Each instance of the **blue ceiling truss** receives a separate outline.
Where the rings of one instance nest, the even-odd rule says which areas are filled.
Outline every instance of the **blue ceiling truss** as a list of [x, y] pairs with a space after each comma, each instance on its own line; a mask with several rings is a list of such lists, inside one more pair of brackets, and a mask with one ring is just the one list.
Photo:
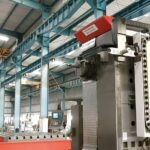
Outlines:
[[[8, 67], [9, 69], [15, 66], [15, 65], [12, 61], [13, 56], [14, 58], [19, 55], [19, 56], [27, 52], [28, 50], [29, 54], [28, 57], [24, 58], [26, 59], [32, 55], [32, 52], [30, 55], [30, 49], [34, 42], [38, 40], [38, 36], [40, 36], [47, 32], [56, 31], [56, 35], [52, 36], [50, 40], [51, 41], [55, 40], [56, 39], [61, 36], [61, 33], [64, 34], [72, 32], [72, 28], [93, 14], [93, 10], [90, 10], [82, 16], [69, 25], [65, 28], [59, 28], [59, 25], [65, 20], [70, 18], [80, 7], [80, 6], [84, 4], [85, 0], [70, 0], [57, 12], [49, 18], [34, 32], [19, 45], [18, 46], [14, 52], [6, 59], [4, 61], [1, 65], [0, 63], [0, 69]], [[148, 11], [146, 11], [150, 4], [150, 0], [145, 0], [143, 3], [143, 0], [139, 0], [121, 11], [114, 16], [117, 16], [124, 17], [129, 19], [141, 15], [141, 11], [142, 11], [142, 15]], [[44, 63], [48, 63], [51, 59], [53, 57], [55, 57], [67, 54], [67, 53], [76, 49], [81, 46], [80, 45], [79, 43], [76, 39], [72, 39], [72, 40], [66, 43], [53, 51], [49, 52], [47, 55], [41, 58], [45, 60]], [[31, 72], [41, 67], [41, 59], [40, 57], [38, 60], [23, 69], [15, 75], [12, 76], [8, 78], [3, 82], [2, 81], [2, 86], [4, 86], [9, 83], [15, 80], [17, 74], [21, 75], [21, 76], [27, 73], [27, 72]], [[112, 0], [108, 0], [107, 3], [108, 4], [112, 2]]]
[[150, 0], [138, 0], [134, 2], [134, 3], [127, 7], [122, 10], [114, 15], [115, 16], [123, 17], [128, 19], [132, 19], [138, 17], [139, 17], [149, 12], [150, 12]]
[[23, 34], [15, 31], [12, 31], [5, 29], [0, 28], [0, 33], [6, 35], [14, 37], [19, 40], [21, 41], [23, 37]]
[[19, 4], [21, 4], [34, 9], [41, 11], [43, 13], [49, 13], [51, 7], [41, 3], [37, 2], [33, 0], [11, 0]]

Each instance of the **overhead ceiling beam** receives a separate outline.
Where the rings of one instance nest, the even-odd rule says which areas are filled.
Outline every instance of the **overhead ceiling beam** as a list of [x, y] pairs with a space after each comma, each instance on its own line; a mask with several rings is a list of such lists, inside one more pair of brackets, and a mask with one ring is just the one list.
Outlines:
[[40, 3], [32, 0], [11, 0], [19, 4], [22, 4], [31, 8], [38, 10], [42, 12], [49, 12], [50, 7], [46, 5]]
[[23, 38], [23, 34], [18, 32], [12, 31], [5, 29], [0, 28], [0, 33], [6, 35], [14, 37], [18, 39], [19, 40]]
[[137, 1], [136, 1], [132, 4], [129, 6], [128, 6], [114, 15], [115, 16], [123, 17], [128, 19], [132, 19], [138, 17], [139, 17], [149, 12], [150, 8], [150, 0], [139, 0]]
[[115, 0], [106, 0], [107, 5], [108, 5], [114, 1]]
[[95, 17], [97, 18], [106, 14], [106, 6], [115, 0], [86, 0], [87, 2], [92, 8], [94, 12]]

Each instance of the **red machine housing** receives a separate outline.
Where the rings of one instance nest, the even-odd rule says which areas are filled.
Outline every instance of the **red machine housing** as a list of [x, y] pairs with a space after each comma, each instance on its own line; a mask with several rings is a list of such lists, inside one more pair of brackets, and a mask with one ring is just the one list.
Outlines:
[[5, 138], [0, 136], [0, 142], [4, 142], [5, 140]]
[[0, 142], [0, 150], [69, 150], [73, 149], [71, 147], [71, 140], [52, 140], [50, 141], [38, 141], [22, 142]]
[[112, 28], [112, 22], [114, 17], [110, 16], [104, 16], [102, 17], [97, 19], [86, 26], [77, 32], [75, 34], [76, 37], [82, 44], [96, 37], [105, 33], [106, 32], [110, 31]]

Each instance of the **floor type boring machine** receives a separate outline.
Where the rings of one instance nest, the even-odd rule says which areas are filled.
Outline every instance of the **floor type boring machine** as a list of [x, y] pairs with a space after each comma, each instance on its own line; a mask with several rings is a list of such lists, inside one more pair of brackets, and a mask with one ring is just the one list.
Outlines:
[[[149, 33], [150, 25], [144, 23], [106, 16], [104, 16], [91, 23], [76, 33], [75, 35], [82, 45], [82, 52], [78, 59], [80, 67], [80, 75], [83, 80], [83, 150], [148, 150], [150, 147], [150, 95], [149, 97], [150, 89], [150, 38]], [[135, 34], [128, 35], [129, 31]]]

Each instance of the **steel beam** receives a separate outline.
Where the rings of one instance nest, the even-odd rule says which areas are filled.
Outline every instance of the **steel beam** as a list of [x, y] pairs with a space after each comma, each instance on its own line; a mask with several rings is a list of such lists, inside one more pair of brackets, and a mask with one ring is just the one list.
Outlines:
[[106, 5], [111, 4], [109, 3], [113, 2], [113, 0], [86, 0], [87, 2], [92, 8], [94, 12], [95, 17], [98, 18], [101, 16], [106, 15]]
[[29, 7], [34, 9], [39, 10], [42, 12], [48, 12], [50, 8], [49, 6], [45, 5], [35, 1], [31, 0], [11, 0], [19, 4], [22, 4]]
[[[72, 40], [66, 43], [60, 47], [56, 49], [53, 51], [52, 51], [45, 56], [44, 56], [43, 60], [44, 62], [42, 63], [48, 63], [51, 59], [51, 58], [63, 55], [65, 55], [70, 52], [80, 47], [80, 46], [79, 42], [75, 39], [72, 39]], [[30, 65], [23, 69], [19, 72], [16, 74], [17, 76], [17, 74], [22, 76], [27, 73], [30, 72], [31, 72], [41, 67], [41, 57], [40, 59], [36, 61]], [[15, 75], [13, 75], [12, 77], [8, 78], [3, 82], [2, 81], [2, 86], [4, 86], [15, 80]]]
[[68, 35], [69, 36], [73, 34], [74, 32], [72, 29], [77, 25], [83, 21], [85, 20], [92, 15], [94, 14], [92, 13], [94, 13], [92, 9], [89, 10], [74, 21], [66, 27], [65, 28], [59, 27], [56, 29], [55, 29], [51, 31], [58, 33], [56, 34], [51, 37], [51, 41], [53, 41], [62, 35]]
[[11, 36], [17, 38], [19, 40], [23, 38], [23, 34], [15, 31], [12, 31], [5, 29], [0, 28], [0, 33], [4, 34], [5, 35]]
[[120, 11], [113, 16], [123, 17], [128, 19], [132, 19], [143, 15], [149, 12], [150, 8], [150, 0], [137, 0], [139, 1], [135, 1], [134, 3]]
[[[5, 67], [9, 67], [11, 62], [12, 62], [11, 58], [15, 56], [19, 56], [21, 55], [26, 51], [24, 50], [30, 49], [32, 45], [37, 38], [37, 35], [47, 33], [49, 32], [53, 29], [58, 27], [63, 21], [71, 17], [79, 8], [84, 2], [84, 0], [70, 0], [57, 12], [48, 19], [34, 32], [18, 46], [14, 52], [6, 59], [5, 58], [4, 65]], [[0, 66], [1, 69], [2, 65], [2, 63]]]
[[106, 0], [107, 5], [108, 5], [114, 1], [115, 0]]
[[[15, 110], [14, 123], [15, 129], [19, 129], [20, 127], [20, 115], [21, 101], [21, 76], [20, 75], [16, 75], [15, 91]], [[20, 72], [21, 70], [21, 58], [18, 58], [16, 68], [17, 72]]]
[[65, 88], [61, 88], [62, 97], [61, 104], [61, 108], [63, 112], [65, 109]]
[[[32, 110], [32, 95], [29, 95], [29, 112], [31, 116]], [[32, 93], [32, 87], [30, 87], [30, 93]]]

